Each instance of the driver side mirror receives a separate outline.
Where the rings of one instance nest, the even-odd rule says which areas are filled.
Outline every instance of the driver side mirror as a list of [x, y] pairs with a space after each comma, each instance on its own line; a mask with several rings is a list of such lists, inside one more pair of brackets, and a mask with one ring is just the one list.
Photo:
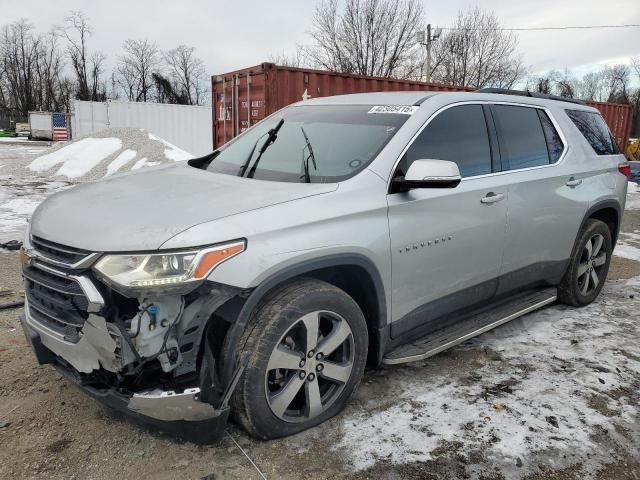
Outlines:
[[461, 177], [459, 169], [456, 163], [451, 161], [432, 159], [420, 159], [412, 162], [404, 177], [400, 176], [393, 179], [394, 191], [399, 192], [405, 192], [415, 188], [454, 188], [461, 182]]

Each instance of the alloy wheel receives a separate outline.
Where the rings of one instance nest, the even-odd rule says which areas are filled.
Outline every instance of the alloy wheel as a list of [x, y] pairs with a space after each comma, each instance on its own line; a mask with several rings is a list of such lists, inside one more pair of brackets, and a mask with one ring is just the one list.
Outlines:
[[607, 256], [606, 249], [603, 248], [604, 242], [604, 237], [600, 234], [596, 234], [587, 241], [582, 251], [577, 271], [577, 276], [578, 288], [582, 296], [586, 296], [592, 293], [599, 285], [603, 279], [604, 268], [607, 261]]
[[298, 422], [307, 421], [319, 415], [330, 407], [341, 394], [350, 377], [354, 361], [355, 351], [353, 334], [351, 328], [345, 319], [336, 313], [327, 311], [315, 311], [301, 317], [284, 333], [273, 349], [268, 363], [265, 382], [267, 400], [271, 410], [279, 419], [289, 422]]

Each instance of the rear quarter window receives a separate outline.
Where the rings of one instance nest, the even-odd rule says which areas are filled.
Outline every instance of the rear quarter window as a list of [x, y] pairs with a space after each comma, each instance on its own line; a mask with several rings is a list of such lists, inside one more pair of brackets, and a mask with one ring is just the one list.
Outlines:
[[558, 132], [547, 114], [542, 110], [538, 110], [538, 113], [543, 129], [547, 143], [550, 161], [552, 163], [558, 162], [564, 150], [564, 144]]
[[566, 113], [591, 146], [597, 155], [609, 155], [618, 154], [619, 151], [611, 133], [605, 121], [599, 113], [591, 112], [580, 110], [566, 110]]

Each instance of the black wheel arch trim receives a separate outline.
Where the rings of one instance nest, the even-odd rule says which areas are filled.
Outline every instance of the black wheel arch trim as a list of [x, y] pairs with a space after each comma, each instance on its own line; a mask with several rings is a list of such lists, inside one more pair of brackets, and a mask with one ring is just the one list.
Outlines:
[[[274, 288], [288, 281], [314, 271], [334, 267], [354, 266], [364, 269], [371, 279], [374, 286], [378, 310], [378, 324], [369, 326], [375, 331], [384, 331], [387, 326], [387, 304], [382, 277], [372, 260], [362, 254], [336, 254], [304, 261], [285, 267], [271, 275], [254, 288], [244, 303], [235, 322], [230, 327], [225, 342], [231, 342], [224, 350], [224, 356], [221, 360], [223, 371], [223, 384], [227, 384], [232, 377], [236, 367], [236, 355], [241, 337], [253, 312], [261, 300]], [[387, 344], [385, 338], [379, 338], [376, 356], [381, 359], [383, 345]]]
[[596, 212], [610, 208], [612, 208], [616, 211], [617, 217], [617, 223], [615, 232], [611, 232], [612, 236], [612, 247], [615, 247], [620, 229], [621, 228], [622, 218], [623, 211], [620, 204], [617, 200], [612, 199], [608, 199], [596, 203], [589, 208], [584, 216], [580, 228], [580, 232], [585, 225], [588, 219], [592, 217]]

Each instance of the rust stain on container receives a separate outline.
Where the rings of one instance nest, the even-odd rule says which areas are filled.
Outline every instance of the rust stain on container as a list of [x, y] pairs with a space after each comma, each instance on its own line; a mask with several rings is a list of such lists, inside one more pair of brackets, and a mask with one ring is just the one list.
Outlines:
[[[213, 125], [213, 138], [214, 148], [219, 147], [248, 128], [272, 113], [288, 105], [305, 99], [345, 94], [387, 91], [471, 91], [475, 89], [443, 84], [345, 74], [326, 71], [279, 66], [271, 63], [262, 64], [212, 77]], [[620, 146], [624, 148], [631, 131], [633, 111], [632, 106], [589, 101], [587, 104], [600, 110]]]

